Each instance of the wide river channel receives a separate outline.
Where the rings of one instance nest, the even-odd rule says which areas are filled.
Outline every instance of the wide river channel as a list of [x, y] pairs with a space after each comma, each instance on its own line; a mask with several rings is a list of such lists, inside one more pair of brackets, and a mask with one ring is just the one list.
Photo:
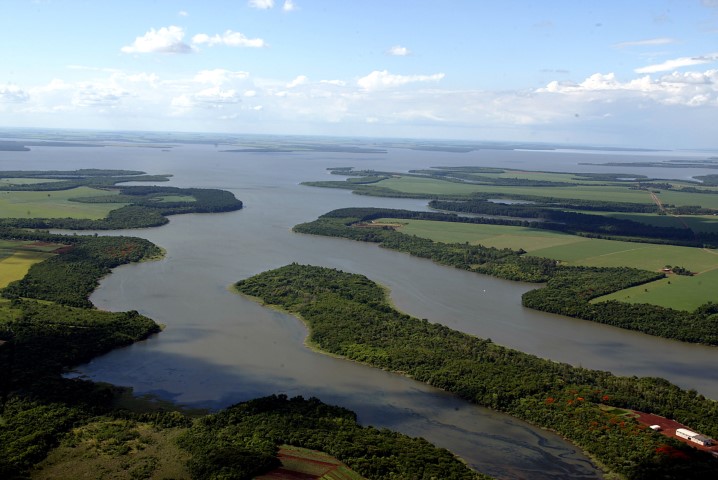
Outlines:
[[229, 213], [173, 216], [169, 224], [160, 228], [101, 233], [134, 235], [149, 239], [168, 252], [163, 260], [120, 267], [103, 280], [91, 299], [98, 308], [110, 310], [136, 310], [167, 326], [164, 331], [148, 340], [110, 353], [78, 368], [79, 373], [91, 379], [132, 387], [137, 394], [151, 394], [193, 407], [219, 408], [255, 397], [276, 393], [311, 396], [355, 410], [361, 422], [423, 437], [459, 455], [477, 470], [504, 479], [601, 478], [601, 472], [576, 448], [555, 435], [505, 415], [471, 405], [441, 391], [400, 376], [310, 351], [303, 344], [307, 331], [296, 318], [271, 310], [229, 291], [230, 284], [260, 272], [294, 262], [332, 267], [361, 274], [390, 288], [394, 305], [407, 313], [546, 358], [623, 375], [658, 376], [718, 399], [718, 349], [654, 338], [593, 323], [536, 312], [521, 307], [520, 294], [537, 286], [500, 280], [441, 266], [371, 244], [291, 233], [291, 227], [337, 208], [355, 206], [426, 209], [426, 201], [364, 197], [346, 191], [300, 186], [303, 181], [341, 178], [328, 176], [326, 167], [347, 166], [398, 171], [442, 165], [478, 165], [560, 171], [615, 171], [683, 179], [702, 171], [583, 166], [580, 162], [661, 160], [655, 156], [486, 150], [464, 154], [389, 149], [387, 154], [289, 153], [227, 153], [212, 145], [183, 145], [169, 150], [112, 145], [99, 148], [34, 148], [29, 152], [0, 152], [0, 169], [124, 168], [142, 170], [152, 174], [173, 174], [169, 186], [229, 189], [245, 204], [244, 210]]

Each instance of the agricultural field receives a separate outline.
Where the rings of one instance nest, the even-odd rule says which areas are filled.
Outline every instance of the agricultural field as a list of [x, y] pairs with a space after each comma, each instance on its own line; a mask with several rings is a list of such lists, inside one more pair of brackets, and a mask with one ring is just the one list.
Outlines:
[[364, 478], [333, 457], [321, 452], [287, 445], [282, 445], [279, 451], [279, 457], [282, 463], [282, 467], [263, 475], [256, 477], [256, 480], [288, 480], [292, 479], [305, 480], [311, 479], [324, 480], [363, 480]]
[[[470, 184], [446, 181], [434, 178], [424, 178], [404, 176], [395, 176], [373, 184], [373, 186], [387, 188], [402, 193], [434, 195], [469, 195], [473, 193], [490, 193], [523, 196], [528, 195], [566, 199], [575, 199], [593, 201], [605, 201], [609, 199], [616, 202], [643, 203], [654, 203], [647, 190], [632, 190], [625, 186], [597, 185], [590, 181], [581, 182], [580, 186], [518, 186]], [[718, 209], [718, 195], [693, 193], [676, 190], [657, 190], [657, 196], [663, 204], [672, 204], [678, 206], [699, 205], [705, 208]], [[525, 175], [514, 175], [515, 171], [504, 174], [488, 174], [484, 176], [541, 180], [576, 181], [570, 176], [563, 174], [552, 174], [541, 172], [529, 176], [533, 172], [523, 172]]]
[[683, 310], [693, 310], [708, 301], [718, 302], [718, 291], [716, 287], [718, 283], [718, 268], [692, 276], [670, 275], [666, 278], [652, 283], [616, 292], [593, 300], [593, 302], [612, 300], [631, 303], [646, 303]]
[[79, 187], [74, 189], [48, 192], [44, 191], [0, 191], [0, 217], [5, 218], [60, 218], [97, 219], [104, 218], [112, 210], [122, 207], [124, 204], [83, 203], [71, 201], [70, 199], [80, 197], [92, 197], [117, 195], [115, 191], [102, 190], [86, 187]]
[[[392, 177], [373, 184], [374, 186], [392, 189], [398, 192], [405, 193], [435, 195], [469, 195], [476, 192], [509, 195], [528, 195], [570, 199], [601, 201], [608, 199], [619, 202], [646, 203], [653, 203], [649, 192], [638, 190], [630, 190], [626, 187], [616, 186], [601, 186], [589, 185], [578, 187], [539, 187], [525, 186], [481, 185], [451, 182], [434, 179], [411, 177]], [[688, 204], [697, 204], [694, 199]], [[706, 195], [691, 194], [702, 197]]]
[[718, 251], [698, 248], [596, 239], [522, 227], [455, 223], [419, 220], [393, 219], [386, 218], [375, 222], [401, 226], [397, 229], [403, 233], [447, 243], [462, 243], [466, 242], [499, 248], [523, 249], [531, 255], [556, 259], [567, 265], [610, 267], [626, 266], [654, 271], [660, 271], [667, 265], [684, 267], [697, 274], [693, 276], [670, 275], [667, 279], [615, 293], [599, 300], [613, 299], [637, 303], [648, 303], [680, 309], [691, 310], [708, 301], [718, 302], [718, 293], [715, 287], [718, 283]]
[[22, 279], [33, 264], [38, 263], [52, 256], [52, 252], [62, 247], [62, 245], [52, 244], [45, 244], [37, 242], [0, 240], [0, 288], [3, 288], [13, 281]]

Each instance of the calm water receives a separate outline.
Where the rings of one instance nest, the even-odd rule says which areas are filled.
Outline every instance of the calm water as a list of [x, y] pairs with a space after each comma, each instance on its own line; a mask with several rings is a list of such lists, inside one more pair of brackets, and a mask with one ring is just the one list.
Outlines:
[[[325, 154], [224, 154], [209, 146], [185, 146], [169, 152], [142, 148], [37, 148], [30, 152], [0, 152], [0, 169], [129, 168], [174, 175], [170, 185], [229, 189], [246, 204], [242, 211], [223, 214], [174, 216], [166, 227], [119, 232], [148, 238], [168, 251], [161, 261], [121, 267], [104, 280], [91, 299], [98, 307], [111, 310], [135, 309], [168, 326], [163, 333], [149, 340], [109, 354], [78, 369], [89, 378], [133, 387], [137, 393], [152, 393], [187, 405], [217, 408], [254, 397], [274, 393], [311, 395], [355, 410], [363, 422], [423, 437], [460, 455], [478, 470], [502, 478], [597, 478], [601, 474], [573, 447], [559, 438], [510, 417], [466, 404], [447, 394], [402, 377], [309, 351], [302, 345], [307, 332], [295, 318], [262, 307], [228, 291], [231, 283], [262, 271], [295, 262], [329, 266], [361, 274], [390, 287], [395, 304], [408, 313], [547, 358], [624, 375], [659, 376], [718, 399], [718, 372], [708, 366], [718, 363], [718, 349], [672, 342], [588, 322], [543, 314], [521, 308], [520, 295], [533, 286], [499, 280], [449, 268], [359, 242], [293, 234], [290, 227], [338, 207], [361, 206], [426, 209], [424, 201], [362, 197], [343, 191], [299, 186], [302, 181], [328, 178], [325, 168], [338, 166], [398, 170], [443, 165], [479, 165], [569, 171], [600, 171], [598, 167], [581, 167], [576, 162], [608, 158], [574, 153], [487, 151], [462, 154], [392, 150], [387, 155]], [[643, 173], [634, 168], [609, 167], [602, 171]], [[684, 178], [689, 174], [668, 168], [665, 177]], [[625, 158], [611, 156], [610, 161], [638, 161], [634, 154]], [[655, 168], [646, 174], [660, 176]]]

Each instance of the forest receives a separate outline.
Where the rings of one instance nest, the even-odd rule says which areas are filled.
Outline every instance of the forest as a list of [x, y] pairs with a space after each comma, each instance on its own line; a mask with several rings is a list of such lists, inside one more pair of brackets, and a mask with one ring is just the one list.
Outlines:
[[[332, 236], [377, 243], [382, 247], [429, 259], [441, 264], [515, 281], [536, 282], [547, 282], [546, 287], [528, 292], [522, 298], [523, 305], [534, 309], [608, 324], [649, 334], [688, 342], [718, 345], [718, 317], [707, 304], [698, 308], [692, 313], [652, 305], [615, 302], [589, 303], [592, 299], [617, 291], [663, 278], [663, 273], [627, 268], [569, 267], [551, 259], [527, 256], [523, 250], [500, 249], [465, 243], [443, 243], [401, 233], [390, 227], [368, 225], [371, 220], [382, 218], [402, 218], [468, 222], [485, 219], [467, 219], [440, 213], [370, 208], [348, 208], [331, 211], [314, 221], [295, 226], [294, 231], [307, 234]], [[496, 219], [486, 219], [490, 224]]]
[[[118, 459], [122, 478], [143, 479], [156, 478], [164, 464], [175, 462], [172, 471], [184, 472], [182, 478], [209, 479], [249, 479], [279, 466], [278, 446], [286, 444], [321, 450], [341, 460], [367, 479], [417, 478], [476, 479], [490, 478], [473, 471], [447, 450], [435, 447], [423, 439], [358, 425], [354, 412], [310, 399], [273, 396], [240, 404], [210, 415], [185, 412], [175, 406], [157, 408], [152, 403], [133, 410], [117, 406], [118, 398], [127, 395], [126, 389], [62, 376], [72, 367], [115, 349], [147, 338], [161, 331], [159, 324], [135, 311], [108, 312], [95, 309], [88, 298], [102, 277], [119, 265], [159, 258], [164, 252], [146, 239], [121, 236], [58, 235], [44, 230], [0, 226], [0, 238], [41, 242], [60, 246], [52, 257], [31, 266], [25, 276], [1, 290], [0, 309], [0, 479], [27, 479], [35, 469], [44, 468], [44, 459], [58, 447], [76, 449], [82, 444], [94, 445], [79, 461], [69, 454], [52, 462], [68, 462], [73, 472], [72, 461], [89, 462], [101, 457]], [[124, 209], [137, 208], [141, 219], [151, 208], [162, 214], [221, 211], [242, 206], [231, 193], [214, 190], [159, 187], [121, 187], [121, 195], [136, 200], [137, 204]], [[167, 459], [149, 455], [136, 463], [129, 453], [139, 445], [152, 445], [155, 437], [165, 438], [167, 443], [186, 452], [180, 458], [170, 454]], [[195, 201], [165, 201], [191, 195]], [[140, 431], [155, 431], [153, 439], [144, 438]]]
[[306, 322], [310, 330], [310, 342], [325, 351], [380, 368], [401, 373], [456, 394], [469, 401], [508, 413], [535, 424], [555, 431], [578, 445], [610, 470], [631, 479], [680, 478], [696, 478], [718, 470], [718, 459], [654, 432], [629, 418], [616, 417], [600, 405], [640, 410], [673, 418], [709, 435], [718, 436], [718, 404], [691, 391], [683, 390], [662, 379], [617, 377], [607, 372], [595, 371], [558, 363], [496, 345], [489, 340], [475, 337], [398, 312], [390, 306], [381, 287], [363, 276], [321, 267], [292, 264], [237, 282], [235, 286], [239, 292], [296, 314]]

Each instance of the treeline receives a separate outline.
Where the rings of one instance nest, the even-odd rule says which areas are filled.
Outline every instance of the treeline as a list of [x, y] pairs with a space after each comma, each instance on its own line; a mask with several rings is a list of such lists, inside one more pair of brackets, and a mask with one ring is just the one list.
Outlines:
[[371, 427], [363, 427], [357, 423], [355, 413], [343, 408], [327, 405], [315, 398], [305, 399], [301, 397], [290, 398], [280, 395], [257, 399], [230, 407], [216, 414], [200, 418], [179, 440], [180, 445], [193, 454], [188, 467], [194, 480], [226, 478], [249, 479], [281, 465], [277, 457], [278, 445], [287, 444], [322, 451], [340, 460], [368, 479], [415, 479], [419, 480], [444, 479], [478, 479], [489, 478], [472, 471], [447, 450], [435, 447], [425, 440]]
[[147, 240], [133, 237], [91, 236], [64, 236], [30, 232], [18, 233], [12, 234], [5, 233], [13, 238], [49, 241], [69, 245], [57, 254], [42, 262], [32, 265], [23, 279], [10, 283], [2, 292], [2, 296], [11, 299], [23, 297], [50, 301], [69, 306], [91, 308], [93, 304], [87, 299], [102, 277], [110, 273], [111, 269], [120, 265], [158, 256], [163, 254], [158, 247]]
[[[434, 200], [429, 203], [430, 207], [441, 210], [486, 215], [540, 219], [540, 222], [529, 222], [530, 228], [549, 230], [575, 234], [587, 234], [614, 237], [629, 237], [634, 239], [656, 240], [662, 242], [690, 246], [718, 245], [718, 234], [709, 232], [697, 232], [687, 228], [665, 227], [650, 225], [631, 220], [615, 218], [608, 216], [566, 211], [557, 208], [575, 208], [579, 205], [562, 204], [554, 205], [550, 208], [534, 205], [510, 205], [474, 199], [466, 201], [442, 201]], [[689, 208], [678, 207], [682, 212], [693, 211]]]
[[113, 186], [119, 183], [136, 181], [159, 182], [169, 181], [169, 175], [148, 175], [141, 171], [108, 169], [80, 169], [65, 171], [57, 170], [35, 171], [0, 171], [0, 178], [15, 178], [48, 179], [48, 182], [9, 184], [3, 185], [2, 190], [13, 191], [55, 191], [68, 190], [84, 186], [99, 188], [105, 188]]
[[123, 237], [96, 237], [64, 236], [24, 230], [0, 229], [0, 238], [43, 241], [65, 245], [56, 255], [32, 267], [25, 278], [4, 288], [1, 294], [12, 301], [0, 303], [0, 478], [25, 478], [28, 469], [43, 458], [58, 442], [63, 433], [101, 411], [109, 411], [112, 394], [108, 389], [88, 382], [61, 378], [60, 374], [64, 369], [89, 360], [96, 356], [143, 339], [159, 331], [159, 325], [134, 311], [113, 313], [95, 310], [87, 298], [101, 277], [113, 267], [160, 254], [161, 250], [147, 240]]
[[499, 249], [465, 243], [443, 243], [401, 233], [390, 227], [372, 227], [367, 222], [381, 218], [398, 218], [455, 221], [477, 223], [491, 223], [496, 219], [475, 219], [431, 212], [368, 208], [348, 208], [332, 211], [311, 222], [294, 226], [294, 232], [337, 237], [377, 243], [381, 246], [431, 260], [441, 264], [515, 281], [536, 282], [547, 282], [547, 287], [525, 293], [522, 298], [523, 305], [534, 309], [612, 325], [649, 334], [688, 342], [718, 345], [718, 317], [703, 306], [690, 313], [659, 306], [616, 302], [589, 303], [594, 298], [662, 278], [665, 274], [628, 268], [569, 267], [560, 265], [555, 260], [524, 255], [524, 250]]
[[[217, 189], [206, 189], [150, 186], [119, 186], [120, 195], [114, 196], [87, 197], [74, 199], [74, 201], [92, 203], [131, 203], [129, 205], [110, 211], [107, 217], [100, 219], [50, 218], [14, 218], [0, 219], [0, 226], [20, 228], [85, 230], [105, 230], [155, 227], [168, 223], [167, 216], [188, 213], [215, 213], [239, 210], [244, 205], [230, 192]], [[184, 196], [191, 197], [192, 201], [162, 201], [165, 196]]]
[[381, 368], [402, 373], [418, 380], [454, 393], [469, 401], [505, 412], [554, 431], [574, 442], [612, 471], [631, 479], [678, 478], [696, 478], [717, 471], [718, 459], [638, 425], [633, 419], [614, 415], [599, 408], [599, 404], [654, 413], [675, 419], [708, 435], [718, 436], [718, 403], [659, 379], [617, 377], [607, 372], [595, 371], [553, 362], [496, 345], [491, 342], [405, 315], [393, 309], [386, 301], [383, 290], [365, 277], [325, 268], [293, 264], [238, 282], [235, 287], [241, 292], [297, 314], [307, 322], [310, 330], [310, 341], [326, 351]]

